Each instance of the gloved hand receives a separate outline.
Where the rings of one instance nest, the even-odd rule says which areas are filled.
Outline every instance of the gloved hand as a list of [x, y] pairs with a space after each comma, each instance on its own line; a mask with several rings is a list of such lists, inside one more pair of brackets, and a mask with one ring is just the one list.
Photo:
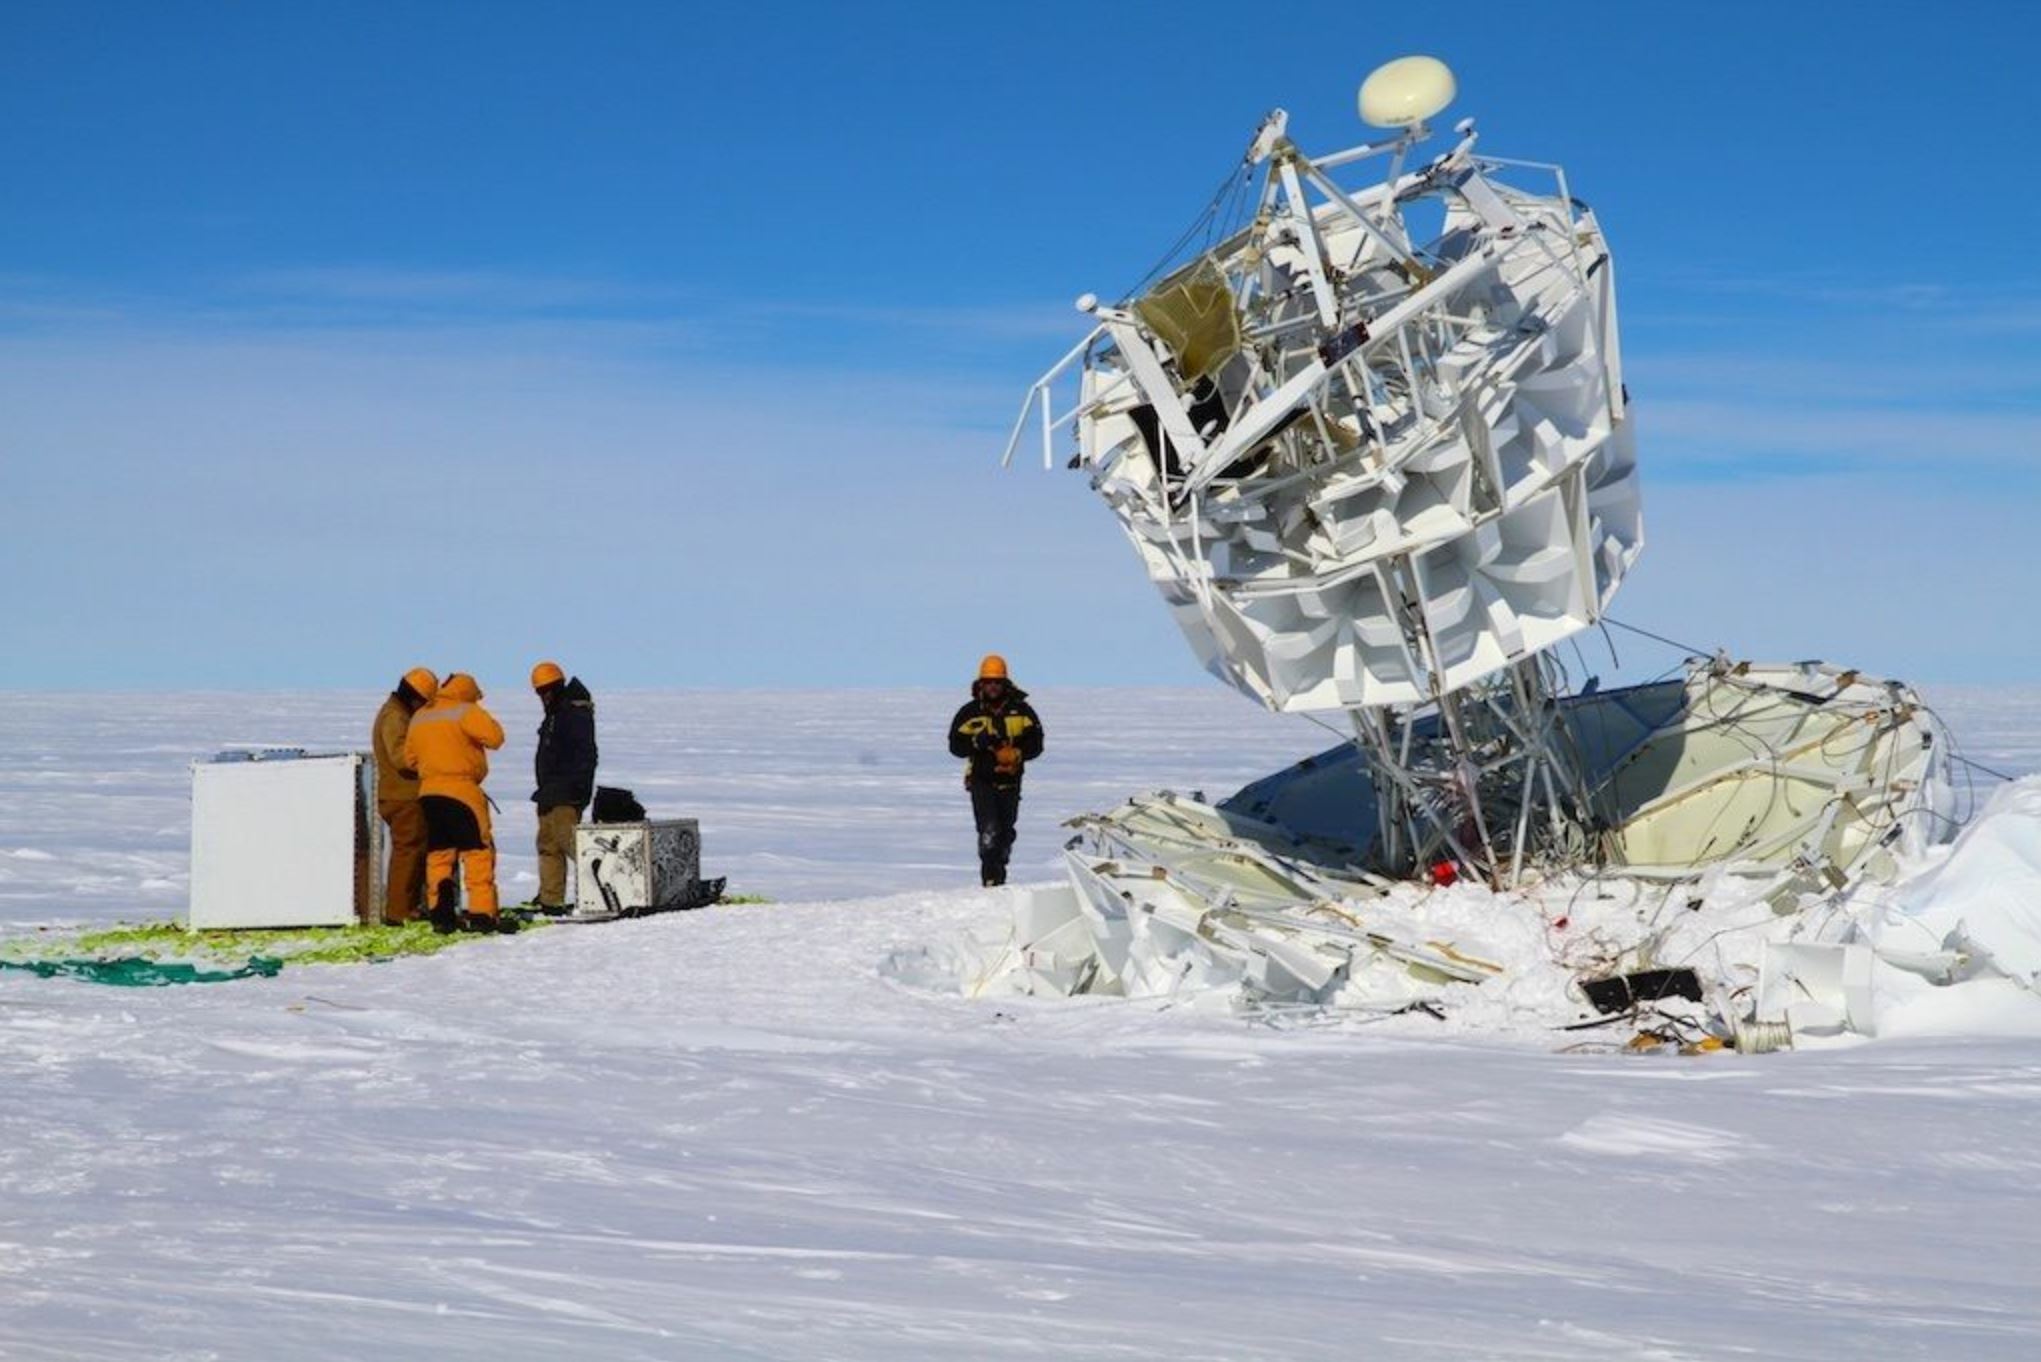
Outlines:
[[976, 750], [983, 752], [990, 752], [999, 746], [1003, 740], [1000, 736], [990, 730], [977, 733], [973, 740], [973, 745]]

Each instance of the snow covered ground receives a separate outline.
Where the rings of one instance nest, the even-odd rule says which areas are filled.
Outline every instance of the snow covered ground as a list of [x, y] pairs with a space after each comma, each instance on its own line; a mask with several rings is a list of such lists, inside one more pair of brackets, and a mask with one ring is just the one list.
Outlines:
[[[790, 902], [532, 934], [383, 966], [296, 968], [273, 980], [142, 993], [0, 975], [0, 1357], [11, 1358], [2029, 1358], [2041, 1328], [2041, 1040], [1917, 1039], [1758, 1059], [1621, 1057], [1428, 1032], [1425, 1020], [1254, 1021], [1155, 1004], [962, 998], [900, 986], [883, 967], [890, 954], [1004, 918], [1003, 895], [973, 890], [968, 819], [939, 735], [957, 696], [936, 693], [602, 696], [606, 779], [633, 786], [655, 811], [701, 815], [710, 871]], [[359, 746], [374, 696], [8, 696], [0, 707], [0, 920], [12, 925], [169, 914], [183, 901], [188, 759], [232, 740]], [[1020, 878], [1048, 878], [1061, 817], [1154, 785], [1221, 792], [1323, 744], [1319, 729], [1263, 716], [1216, 690], [1039, 694], [1052, 752], [1030, 779]], [[2041, 769], [2041, 690], [1930, 691], [1975, 759], [2014, 773]], [[530, 822], [522, 777], [536, 708], [522, 694], [494, 698], [518, 740], [498, 762], [507, 886], [522, 897]]]

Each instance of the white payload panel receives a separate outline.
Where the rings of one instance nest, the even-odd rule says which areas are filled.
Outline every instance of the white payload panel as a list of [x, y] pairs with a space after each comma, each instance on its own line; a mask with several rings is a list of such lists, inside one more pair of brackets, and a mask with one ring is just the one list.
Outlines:
[[374, 816], [375, 768], [365, 753], [313, 755], [291, 749], [232, 753], [194, 764], [190, 925], [191, 929], [338, 926], [374, 919], [380, 875], [379, 825]]

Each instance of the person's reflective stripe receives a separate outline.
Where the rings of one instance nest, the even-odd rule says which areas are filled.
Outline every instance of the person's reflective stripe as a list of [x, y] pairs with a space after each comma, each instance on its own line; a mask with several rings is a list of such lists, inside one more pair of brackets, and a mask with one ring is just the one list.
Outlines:
[[467, 713], [471, 706], [464, 703], [453, 707], [427, 709], [416, 714], [411, 721], [414, 727], [420, 722], [457, 721]]

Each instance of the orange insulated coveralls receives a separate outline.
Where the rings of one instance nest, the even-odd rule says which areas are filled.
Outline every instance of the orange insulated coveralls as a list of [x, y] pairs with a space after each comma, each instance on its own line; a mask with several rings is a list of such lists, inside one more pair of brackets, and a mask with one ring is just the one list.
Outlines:
[[467, 912], [493, 917], [498, 913], [493, 836], [489, 808], [481, 786], [488, 773], [487, 751], [502, 747], [506, 737], [498, 720], [479, 704], [483, 694], [472, 676], [456, 672], [441, 685], [433, 702], [412, 717], [404, 747], [404, 762], [418, 772], [420, 793], [430, 827], [427, 879], [430, 900], [437, 903], [459, 866], [467, 889]]

